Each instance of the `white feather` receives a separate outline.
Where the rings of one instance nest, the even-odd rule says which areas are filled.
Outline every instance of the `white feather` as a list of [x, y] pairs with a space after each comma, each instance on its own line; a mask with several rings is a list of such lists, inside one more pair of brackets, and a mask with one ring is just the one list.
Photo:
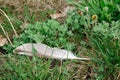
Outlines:
[[73, 53], [69, 51], [57, 48], [52, 48], [44, 44], [38, 43], [34, 44], [36, 43], [32, 44], [34, 43], [26, 43], [28, 44], [24, 44], [20, 46], [15, 49], [14, 50], [13, 52], [15, 53], [22, 54], [30, 56], [33, 56], [34, 54], [32, 52], [33, 47], [37, 52], [36, 55], [40, 57], [45, 57], [57, 59], [75, 59], [86, 60], [90, 60], [90, 58], [79, 58], [73, 55]]

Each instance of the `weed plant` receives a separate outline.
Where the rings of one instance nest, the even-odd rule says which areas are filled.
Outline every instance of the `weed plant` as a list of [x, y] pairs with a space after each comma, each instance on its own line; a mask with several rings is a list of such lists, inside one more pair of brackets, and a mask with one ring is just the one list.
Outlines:
[[99, 19], [100, 22], [104, 20], [104, 21], [111, 22], [113, 20], [117, 21], [118, 20], [120, 19], [120, 15], [117, 14], [120, 14], [120, 0], [79, 0], [76, 2], [72, 0], [67, 0], [69, 3], [74, 5], [78, 7], [78, 9], [84, 12], [84, 8], [87, 7], [88, 7], [89, 11], [89, 14], [94, 15], [94, 14], [98, 15]]

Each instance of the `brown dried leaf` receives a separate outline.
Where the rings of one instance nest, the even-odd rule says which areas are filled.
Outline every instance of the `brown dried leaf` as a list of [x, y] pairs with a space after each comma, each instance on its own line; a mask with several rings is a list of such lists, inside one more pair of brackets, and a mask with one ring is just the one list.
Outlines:
[[56, 19], [60, 18], [65, 17], [67, 16], [67, 12], [70, 11], [76, 10], [75, 9], [75, 7], [68, 6], [62, 10], [61, 13], [57, 13], [59, 12], [52, 14], [50, 14], [50, 15], [52, 19]]
[[51, 18], [53, 19], [57, 19], [62, 17], [62, 14], [60, 13], [53, 13], [55, 14], [50, 14]]
[[28, 23], [26, 22], [25, 22], [19, 27], [23, 30], [27, 27]]
[[0, 47], [6, 45], [4, 44], [8, 43], [7, 39], [5, 38], [2, 37], [4, 36], [0, 35]]

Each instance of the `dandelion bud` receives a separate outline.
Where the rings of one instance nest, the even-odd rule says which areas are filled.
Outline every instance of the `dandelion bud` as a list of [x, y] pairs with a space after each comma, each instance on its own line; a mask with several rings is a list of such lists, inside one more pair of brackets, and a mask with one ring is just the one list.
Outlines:
[[88, 13], [88, 7], [85, 7], [86, 12]]
[[83, 12], [79, 10], [78, 13], [79, 14], [82, 16], [83, 14]]
[[92, 21], [93, 20], [97, 19], [97, 15], [93, 15], [92, 17]]

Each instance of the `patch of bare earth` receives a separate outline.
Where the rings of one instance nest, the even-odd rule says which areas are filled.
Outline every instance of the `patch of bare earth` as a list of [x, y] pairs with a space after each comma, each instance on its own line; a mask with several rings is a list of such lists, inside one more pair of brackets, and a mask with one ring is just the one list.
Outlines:
[[50, 15], [52, 10], [60, 11], [68, 5], [65, 1], [66, 0], [0, 0], [0, 4], [1, 4], [0, 8], [3, 7], [7, 7], [5, 6], [9, 7], [12, 13], [17, 14], [17, 17], [20, 19], [24, 20], [25, 15], [24, 14], [26, 9], [25, 8], [26, 5], [28, 9], [30, 15], [34, 14], [32, 13], [36, 14], [37, 18], [36, 16], [36, 19], [42, 15], [42, 13], [40, 16], [40, 12], [47, 12], [49, 16], [49, 13]]

